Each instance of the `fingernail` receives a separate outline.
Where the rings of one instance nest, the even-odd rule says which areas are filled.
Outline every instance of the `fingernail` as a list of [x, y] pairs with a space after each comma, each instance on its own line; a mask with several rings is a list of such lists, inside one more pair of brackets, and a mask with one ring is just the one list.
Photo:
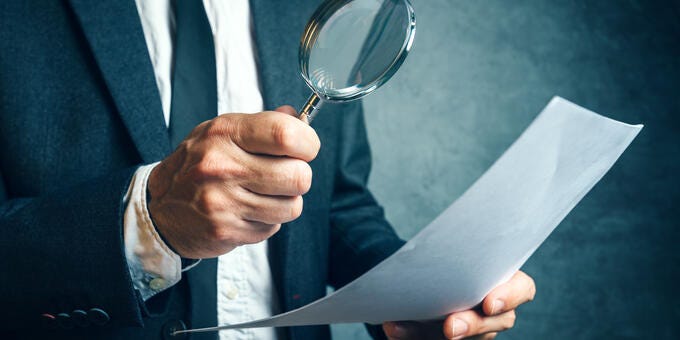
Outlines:
[[505, 306], [505, 302], [499, 299], [495, 299], [492, 304], [491, 315], [496, 315], [502, 312], [502, 311]]
[[467, 323], [464, 321], [460, 319], [454, 319], [452, 332], [454, 336], [454, 339], [467, 333], [469, 327]]

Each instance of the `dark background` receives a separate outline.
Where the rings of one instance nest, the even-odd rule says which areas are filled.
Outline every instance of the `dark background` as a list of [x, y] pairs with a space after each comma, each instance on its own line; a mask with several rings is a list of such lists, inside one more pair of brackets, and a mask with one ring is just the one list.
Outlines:
[[[604, 115], [630, 124], [645, 123], [643, 131], [599, 184], [579, 204], [523, 268], [537, 280], [538, 293], [534, 302], [519, 309], [516, 327], [498, 339], [680, 339], [680, 251], [680, 199], [680, 161], [680, 6], [678, 1], [502, 1], [413, 0], [419, 22], [416, 43], [405, 65], [393, 80], [366, 100], [367, 121], [375, 165], [370, 185], [386, 209], [388, 217], [402, 237], [409, 238], [426, 225], [476, 180], [525, 128], [555, 94]], [[332, 328], [338, 339], [367, 339], [361, 325], [342, 325]]]

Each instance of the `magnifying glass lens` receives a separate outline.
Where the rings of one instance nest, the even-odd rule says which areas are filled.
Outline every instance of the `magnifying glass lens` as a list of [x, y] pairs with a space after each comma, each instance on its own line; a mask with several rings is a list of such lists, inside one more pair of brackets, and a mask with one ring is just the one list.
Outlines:
[[308, 24], [302, 39], [300, 50], [300, 62], [302, 76], [318, 98], [312, 97], [308, 105], [314, 100], [321, 101], [347, 101], [360, 98], [374, 90], [388, 80], [401, 65], [411, 46], [415, 31], [415, 15], [408, 0], [331, 0], [325, 2], [317, 11]]

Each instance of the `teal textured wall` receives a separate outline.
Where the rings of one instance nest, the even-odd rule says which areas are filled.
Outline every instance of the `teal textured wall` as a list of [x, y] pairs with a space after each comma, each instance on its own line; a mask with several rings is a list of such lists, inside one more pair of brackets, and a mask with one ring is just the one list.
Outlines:
[[[405, 65], [390, 83], [365, 100], [367, 123], [373, 148], [374, 170], [369, 184], [386, 209], [388, 217], [403, 238], [411, 237], [461, 194], [502, 153], [554, 95], [559, 95], [597, 112], [628, 123], [643, 123], [647, 126], [607, 176], [583, 200], [523, 268], [536, 279], [538, 287], [536, 301], [519, 309], [517, 326], [499, 339], [677, 339], [680, 335], [680, 301], [677, 290], [680, 271], [680, 217], [678, 213], [680, 185], [676, 177], [680, 172], [680, 6], [677, 1], [483, 1], [413, 0], [419, 20], [416, 43]], [[334, 336], [339, 339], [368, 339], [360, 324], [333, 326]]]

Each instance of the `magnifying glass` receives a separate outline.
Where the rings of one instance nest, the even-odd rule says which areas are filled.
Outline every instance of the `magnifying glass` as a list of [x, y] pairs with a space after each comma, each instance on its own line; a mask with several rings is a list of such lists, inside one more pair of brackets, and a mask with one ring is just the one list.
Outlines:
[[328, 0], [321, 5], [312, 16], [303, 33], [299, 53], [299, 59], [302, 77], [313, 92], [300, 112], [300, 119], [311, 122], [325, 101], [344, 102], [358, 99], [372, 92], [391, 78], [404, 61], [412, 45], [416, 29], [415, 14], [413, 8], [408, 0]]

